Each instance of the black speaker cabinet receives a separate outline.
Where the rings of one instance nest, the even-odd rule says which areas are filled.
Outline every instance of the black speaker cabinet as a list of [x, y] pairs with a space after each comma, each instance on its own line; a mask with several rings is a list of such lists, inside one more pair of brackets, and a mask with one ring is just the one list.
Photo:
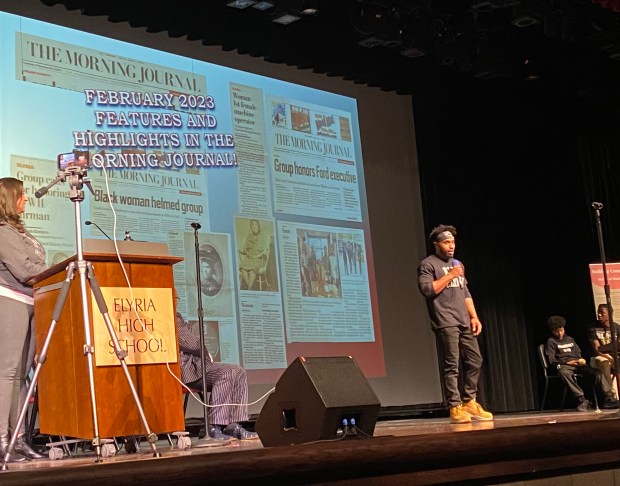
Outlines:
[[380, 402], [363, 374], [352, 357], [298, 357], [288, 367], [277, 382], [274, 392], [268, 397], [256, 422], [256, 430], [264, 446], [278, 446], [310, 442], [320, 440], [342, 438], [345, 428], [342, 421], [353, 422], [363, 433], [358, 432], [357, 437], [372, 436], [380, 407]]

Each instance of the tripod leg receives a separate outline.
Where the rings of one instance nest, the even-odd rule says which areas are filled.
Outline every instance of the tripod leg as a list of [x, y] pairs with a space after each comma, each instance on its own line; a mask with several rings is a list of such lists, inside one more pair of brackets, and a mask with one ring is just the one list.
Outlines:
[[92, 345], [89, 314], [87, 293], [86, 288], [86, 281], [88, 270], [88, 263], [82, 259], [78, 259], [77, 264], [77, 269], [80, 279], [80, 286], [83, 320], [85, 342], [83, 346], [83, 353], [87, 360], [87, 365], [89, 381], [89, 390], [92, 406], [93, 432], [92, 445], [95, 451], [96, 457], [96, 462], [102, 462], [102, 455], [101, 450], [102, 442], [100, 437], [96, 396], [94, 378], [94, 346]]
[[89, 282], [100, 312], [102, 315], [112, 342], [117, 357], [125, 374], [129, 386], [133, 396], [142, 422], [146, 431], [149, 444], [154, 454], [154, 457], [159, 457], [160, 455], [156, 448], [155, 443], [157, 440], [157, 435], [152, 432], [147, 421], [137, 392], [130, 374], [125, 359], [128, 353], [121, 348], [108, 312], [108, 309], [103, 296], [91, 264], [87, 263]]
[[[42, 365], [46, 362], [49, 347], [67, 297], [74, 274], [75, 268], [75, 263], [71, 262], [68, 267], [66, 277], [62, 285], [53, 311], [51, 324], [45, 339], [40, 355], [35, 358], [36, 366], [34, 370], [33, 377], [29, 385], [26, 396], [18, 417], [17, 423], [14, 430], [19, 432], [26, 416], [30, 399], [33, 395], [34, 391]], [[2, 466], [3, 471], [8, 469], [7, 464], [10, 460], [10, 456], [14, 451], [18, 434], [14, 433], [4, 455]]]

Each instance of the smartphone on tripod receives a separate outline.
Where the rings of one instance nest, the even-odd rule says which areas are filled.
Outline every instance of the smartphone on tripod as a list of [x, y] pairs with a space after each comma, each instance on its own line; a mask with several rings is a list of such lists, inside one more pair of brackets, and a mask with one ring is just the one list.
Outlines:
[[58, 171], [64, 171], [73, 168], [81, 168], [86, 169], [90, 168], [90, 159], [88, 151], [73, 150], [72, 152], [58, 154], [57, 159]]

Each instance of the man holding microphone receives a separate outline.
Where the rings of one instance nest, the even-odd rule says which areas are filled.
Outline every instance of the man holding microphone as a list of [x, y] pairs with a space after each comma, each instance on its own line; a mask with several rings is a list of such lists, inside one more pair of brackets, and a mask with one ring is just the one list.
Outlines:
[[[432, 230], [429, 236], [436, 252], [422, 260], [418, 267], [418, 281], [419, 291], [425, 296], [433, 330], [437, 337], [442, 366], [442, 376], [446, 400], [450, 409], [450, 423], [467, 423], [476, 420], [488, 421], [493, 420], [493, 415], [483, 409], [476, 399], [482, 359], [476, 337], [481, 333], [482, 327], [464, 276], [464, 266], [454, 258], [456, 229], [452, 226], [440, 225]], [[459, 373], [463, 371], [463, 394], [459, 390]], [[463, 369], [460, 369], [461, 358], [463, 362]]]

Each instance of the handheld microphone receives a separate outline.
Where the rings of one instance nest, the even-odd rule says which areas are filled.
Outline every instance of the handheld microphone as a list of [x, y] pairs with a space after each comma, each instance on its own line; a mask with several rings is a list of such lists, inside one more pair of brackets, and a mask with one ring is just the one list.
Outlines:
[[[453, 258], [453, 267], [456, 266], [463, 266], [461, 262], [458, 260]], [[459, 277], [459, 284], [462, 289], [463, 287], [463, 283], [464, 277]]]
[[85, 220], [85, 225], [93, 225], [104, 235], [110, 240], [112, 240], [102, 228], [101, 228], [95, 223], [89, 220], [87, 220], [86, 222]]
[[201, 225], [200, 224], [196, 222], [192, 222], [190, 226], [196, 230], [200, 229], [201, 227]]

